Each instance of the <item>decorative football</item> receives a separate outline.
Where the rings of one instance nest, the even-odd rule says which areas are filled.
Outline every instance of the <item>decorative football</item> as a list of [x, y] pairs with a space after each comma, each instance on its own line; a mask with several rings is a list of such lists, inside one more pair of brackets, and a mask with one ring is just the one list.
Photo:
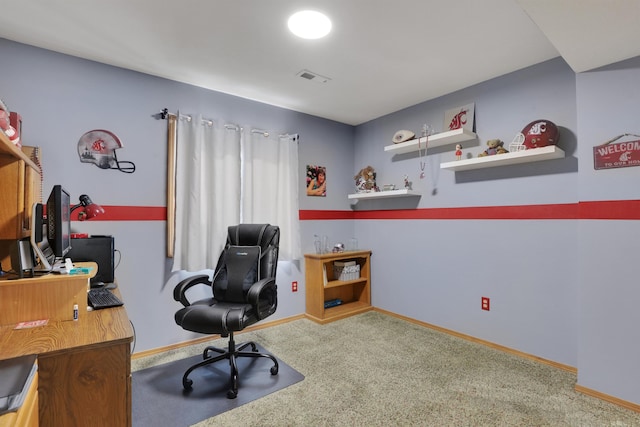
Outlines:
[[393, 143], [399, 143], [407, 141], [412, 139], [415, 137], [415, 133], [411, 131], [407, 130], [398, 130], [394, 135], [392, 139]]

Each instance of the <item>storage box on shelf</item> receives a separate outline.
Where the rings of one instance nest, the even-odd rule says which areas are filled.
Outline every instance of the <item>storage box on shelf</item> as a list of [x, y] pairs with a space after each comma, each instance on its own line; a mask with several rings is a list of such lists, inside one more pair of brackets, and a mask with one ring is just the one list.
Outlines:
[[319, 323], [326, 323], [367, 311], [371, 309], [370, 290], [370, 261], [371, 251], [363, 250], [336, 253], [318, 254], [305, 254], [306, 304], [306, 316]]
[[353, 260], [348, 261], [335, 261], [333, 265], [334, 273], [333, 277], [337, 280], [344, 281], [355, 280], [360, 278], [360, 265]]

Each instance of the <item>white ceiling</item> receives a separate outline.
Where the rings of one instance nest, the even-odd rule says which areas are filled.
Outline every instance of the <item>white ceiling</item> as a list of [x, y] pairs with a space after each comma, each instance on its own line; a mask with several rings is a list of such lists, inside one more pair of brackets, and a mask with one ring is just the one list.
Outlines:
[[[0, 0], [0, 37], [95, 61], [195, 85], [353, 125], [359, 124], [398, 110], [561, 55], [576, 73], [640, 55], [640, 0], [244, 0]], [[289, 14], [302, 9], [315, 9], [325, 13], [333, 20], [333, 30], [327, 38], [319, 40], [298, 39], [289, 33], [286, 24]], [[317, 83], [296, 76], [303, 68], [328, 78], [328, 83]]]

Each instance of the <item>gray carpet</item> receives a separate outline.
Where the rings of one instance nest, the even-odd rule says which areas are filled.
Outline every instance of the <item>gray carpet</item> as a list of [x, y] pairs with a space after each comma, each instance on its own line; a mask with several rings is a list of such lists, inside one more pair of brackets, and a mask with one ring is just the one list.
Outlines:
[[[275, 355], [305, 376], [304, 381], [203, 421], [195, 426], [397, 426], [640, 426], [640, 414], [574, 391], [577, 375], [529, 360], [376, 312], [369, 312], [331, 323], [322, 325], [303, 319], [239, 335], [238, 341], [253, 340], [265, 346]], [[134, 369], [187, 353], [198, 354], [202, 345], [131, 362]]]
[[[193, 388], [189, 391], [183, 390], [182, 377], [187, 368], [203, 360], [201, 355], [197, 355], [132, 372], [132, 423], [133, 427], [164, 426], [178, 427], [191, 425], [237, 407], [303, 380], [305, 377], [278, 359], [279, 371], [277, 375], [271, 375], [270, 370], [273, 365], [272, 361], [266, 358], [239, 358], [237, 364], [240, 375], [238, 380], [239, 390], [236, 399], [228, 399], [226, 395], [229, 388], [230, 367], [228, 360], [222, 360], [211, 365], [198, 368], [188, 376], [193, 382]], [[258, 344], [258, 351], [263, 353], [268, 352]]]

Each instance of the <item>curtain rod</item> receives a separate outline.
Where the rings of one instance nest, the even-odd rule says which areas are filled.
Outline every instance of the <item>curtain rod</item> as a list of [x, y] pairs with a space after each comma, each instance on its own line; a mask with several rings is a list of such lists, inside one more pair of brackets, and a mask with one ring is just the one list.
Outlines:
[[[177, 117], [180, 119], [187, 120], [189, 123], [192, 119], [193, 118], [189, 115], [187, 115], [179, 114], [179, 118], [177, 114], [169, 112], [167, 108], [165, 108], [161, 110], [161, 112], [155, 117], [159, 116], [160, 119], [166, 119], [169, 117]], [[202, 118], [203, 125], [204, 124], [205, 124], [209, 126], [213, 126], [215, 123], [214, 121], [210, 119]]]
[[[154, 116], [161, 119], [166, 119], [170, 116], [177, 117], [178, 115], [174, 113], [169, 112], [168, 108], [164, 108], [159, 113]], [[225, 129], [239, 131], [243, 131], [242, 127], [236, 124], [230, 123], [226, 123], [224, 126]], [[259, 129], [252, 129], [250, 133], [261, 134], [265, 137], [269, 137], [270, 133], [267, 131]], [[213, 126], [215, 122], [212, 120], [202, 118], [204, 124], [208, 124], [209, 126]], [[296, 141], [297, 143], [297, 134], [292, 134], [284, 133], [277, 135], [280, 137], [295, 136]], [[180, 115], [179, 119], [180, 118], [185, 120], [190, 121], [192, 117], [188, 115]]]

